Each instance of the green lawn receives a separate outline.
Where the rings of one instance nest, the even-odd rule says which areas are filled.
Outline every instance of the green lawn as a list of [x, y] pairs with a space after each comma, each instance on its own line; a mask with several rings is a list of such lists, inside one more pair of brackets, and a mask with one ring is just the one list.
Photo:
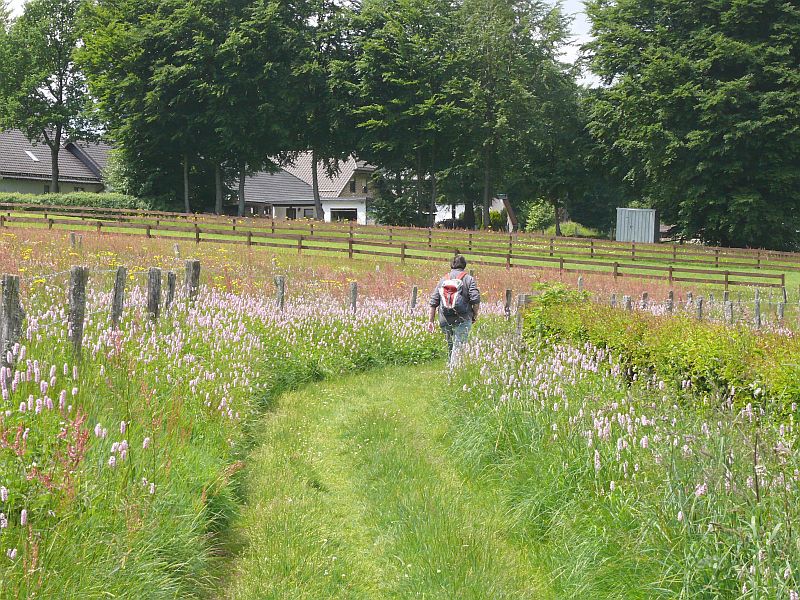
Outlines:
[[274, 412], [263, 418], [258, 448], [248, 457], [244, 480], [247, 504], [232, 536], [232, 544], [243, 548], [235, 558], [223, 597], [234, 599], [372, 599], [389, 598], [470, 599], [538, 599], [551, 597], [532, 550], [512, 539], [493, 489], [464, 477], [447, 457], [446, 423], [433, 408], [446, 385], [444, 368], [440, 365], [389, 369], [311, 386], [281, 398]]

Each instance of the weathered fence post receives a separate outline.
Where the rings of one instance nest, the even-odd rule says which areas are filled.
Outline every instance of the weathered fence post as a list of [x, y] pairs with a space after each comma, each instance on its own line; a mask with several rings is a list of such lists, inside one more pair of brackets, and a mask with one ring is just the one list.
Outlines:
[[732, 325], [734, 322], [733, 307], [733, 303], [729, 300], [724, 301], [724, 310], [725, 320], [727, 324]]
[[417, 286], [413, 286], [411, 293], [409, 305], [412, 312], [415, 308], [417, 303], [418, 292], [418, 288]]
[[788, 295], [787, 290], [785, 286], [784, 286], [780, 289], [782, 290], [783, 302], [784, 304], [788, 303]]
[[193, 260], [187, 260], [185, 264], [185, 285], [187, 292], [188, 298], [192, 300], [196, 299], [199, 291], [200, 271], [200, 261], [195, 259]]
[[127, 268], [123, 266], [118, 267], [115, 275], [113, 292], [112, 297], [112, 306], [111, 311], [112, 329], [117, 329], [123, 313], [125, 289], [127, 278]]
[[173, 245], [173, 251], [175, 258], [180, 258], [180, 246], [176, 243], [174, 244]]
[[578, 284], [577, 282], [579, 292], [583, 292], [584, 285], [583, 278], [584, 277], [580, 276], [578, 278]]
[[704, 301], [702, 297], [698, 297], [696, 301], [696, 317], [698, 321], [702, 321], [703, 319], [703, 307]]
[[10, 363], [7, 359], [7, 354], [20, 339], [22, 332], [22, 322], [25, 315], [20, 302], [19, 294], [20, 276], [3, 274], [0, 284], [2, 288], [2, 302], [0, 306], [0, 350], [3, 354], [0, 358], [0, 365], [11, 367]]
[[70, 245], [72, 249], [81, 249], [82, 245], [82, 235], [79, 235], [73, 232], [70, 232]]
[[667, 312], [672, 313], [674, 309], [674, 291], [670, 290], [668, 293], [668, 295], [666, 303], [666, 308]]
[[157, 267], [151, 267], [148, 272], [147, 301], [147, 309], [148, 317], [155, 322], [160, 316], [161, 290], [162, 276], [161, 269]]
[[612, 293], [610, 303], [612, 308], [616, 308], [617, 306], [617, 295], [614, 293]]
[[627, 295], [623, 295], [623, 302], [624, 310], [630, 313], [633, 309], [631, 296]]
[[641, 308], [645, 310], [648, 306], [649, 302], [649, 293], [647, 292], [642, 292], [641, 301]]
[[176, 290], [177, 276], [174, 271], [169, 271], [167, 274], [167, 292], [165, 302], [165, 310], [169, 310], [174, 300]]
[[354, 312], [356, 311], [357, 307], [358, 286], [357, 282], [351, 282], [349, 292], [349, 301], [350, 309]]
[[505, 292], [504, 312], [506, 320], [510, 319], [513, 294], [512, 289], [506, 289]]
[[405, 242], [401, 244], [401, 264], [404, 264], [406, 259], [406, 244]]
[[274, 282], [276, 287], [276, 302], [279, 310], [283, 312], [285, 305], [285, 284], [286, 280], [284, 275], [279, 275], [274, 278]]
[[88, 267], [78, 266], [73, 266], [70, 271], [69, 290], [68, 327], [68, 336], [72, 344], [74, 351], [79, 358], [82, 345], [86, 307], [86, 288], [89, 271]]
[[762, 323], [761, 310], [760, 298], [757, 289], [756, 294], [754, 302], [754, 323], [757, 328], [761, 328]]
[[694, 302], [693, 295], [694, 294], [690, 291], [691, 292], [687, 292], [687, 301], [686, 303], [688, 308], [692, 306]]

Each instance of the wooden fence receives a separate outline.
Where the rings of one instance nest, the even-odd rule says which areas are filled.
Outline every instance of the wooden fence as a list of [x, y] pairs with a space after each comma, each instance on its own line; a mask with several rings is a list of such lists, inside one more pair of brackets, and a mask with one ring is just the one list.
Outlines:
[[[615, 277], [658, 278], [673, 283], [692, 283], [725, 286], [785, 287], [785, 274], [764, 270], [800, 271], [800, 256], [784, 253], [755, 253], [746, 250], [712, 249], [714, 254], [677, 245], [670, 246], [626, 244], [597, 240], [568, 240], [561, 238], [544, 238], [529, 234], [508, 234], [394, 227], [356, 226], [352, 224], [324, 224], [312, 221], [279, 221], [261, 218], [244, 219], [78, 207], [52, 207], [0, 204], [0, 227], [95, 230], [98, 234], [109, 233], [184, 241], [225, 243], [323, 253], [347, 253], [349, 258], [364, 256], [382, 257], [400, 260], [439, 261], [457, 251], [467, 256], [473, 264], [526, 269], [557, 269], [561, 272], [593, 272], [610, 274]], [[678, 262], [685, 264], [657, 264]]]

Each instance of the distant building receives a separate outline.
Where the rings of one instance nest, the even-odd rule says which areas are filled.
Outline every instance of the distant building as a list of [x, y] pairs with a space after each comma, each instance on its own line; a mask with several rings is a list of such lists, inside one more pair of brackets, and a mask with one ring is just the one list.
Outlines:
[[[43, 144], [33, 145], [20, 130], [13, 129], [0, 132], [0, 192], [10, 192], [32, 194], [43, 194], [51, 192], [51, 177], [52, 165], [50, 148]], [[59, 150], [59, 184], [61, 193], [78, 192], [99, 192], [105, 189], [102, 172], [106, 166], [109, 146], [102, 143], [66, 142]]]
[[[435, 219], [435, 223], [440, 226], [448, 228], [453, 227], [453, 223], [462, 218], [465, 210], [464, 203], [455, 205], [437, 205], [437, 211]], [[507, 215], [506, 224], [506, 231], [512, 232], [518, 230], [518, 223], [515, 212], [506, 197], [502, 198], [494, 198], [490, 206], [490, 212], [501, 212], [505, 210]], [[476, 213], [480, 211], [480, 207], [476, 206]]]
[[[260, 172], [245, 180], [245, 203], [249, 214], [271, 216], [278, 219], [314, 218], [311, 152], [300, 154], [295, 162], [274, 173]], [[321, 164], [318, 171], [318, 184], [325, 221], [353, 221], [366, 225], [368, 203], [371, 199], [369, 192], [369, 181], [376, 168], [354, 158], [341, 162], [338, 174], [329, 178]]]

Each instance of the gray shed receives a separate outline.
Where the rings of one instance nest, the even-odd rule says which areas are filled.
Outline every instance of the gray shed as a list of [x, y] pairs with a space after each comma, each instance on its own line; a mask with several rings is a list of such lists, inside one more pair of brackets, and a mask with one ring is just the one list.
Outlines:
[[660, 241], [660, 224], [657, 210], [651, 209], [617, 208], [616, 240], [622, 242], [657, 243]]

